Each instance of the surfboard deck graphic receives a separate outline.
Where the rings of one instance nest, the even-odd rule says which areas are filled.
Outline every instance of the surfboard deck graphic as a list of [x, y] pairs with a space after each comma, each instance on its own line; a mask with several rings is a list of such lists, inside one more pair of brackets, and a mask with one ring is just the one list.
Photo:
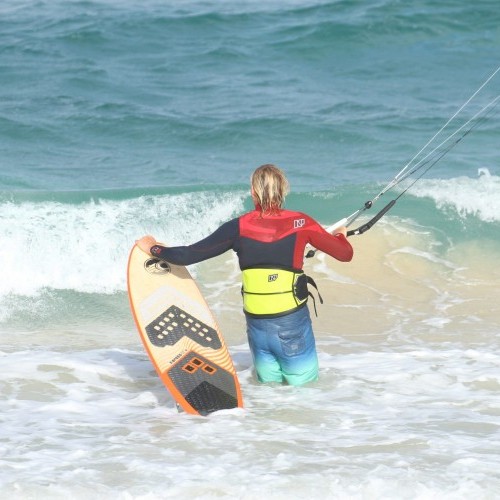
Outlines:
[[173, 265], [145, 253], [134, 244], [129, 257], [127, 277], [129, 300], [135, 322], [146, 350], [159, 376], [181, 408], [191, 414], [207, 415], [215, 411], [243, 406], [241, 391], [234, 366], [216, 321], [197, 285], [185, 267]]

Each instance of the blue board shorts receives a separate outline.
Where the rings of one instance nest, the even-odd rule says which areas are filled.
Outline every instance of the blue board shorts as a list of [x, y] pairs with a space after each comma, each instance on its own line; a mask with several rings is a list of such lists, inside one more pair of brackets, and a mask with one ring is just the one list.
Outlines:
[[257, 318], [246, 315], [248, 340], [258, 378], [262, 382], [286, 382], [291, 385], [301, 385], [318, 379], [319, 371], [318, 360], [309, 309], [305, 306], [285, 316], [273, 318]]

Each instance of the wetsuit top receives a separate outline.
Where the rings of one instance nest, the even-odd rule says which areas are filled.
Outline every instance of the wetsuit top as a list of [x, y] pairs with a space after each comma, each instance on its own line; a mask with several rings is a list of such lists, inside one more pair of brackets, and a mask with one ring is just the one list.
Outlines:
[[214, 257], [232, 249], [238, 256], [240, 269], [244, 270], [253, 267], [272, 267], [298, 270], [302, 269], [305, 245], [309, 244], [340, 261], [348, 262], [352, 259], [353, 253], [352, 246], [342, 234], [332, 235], [313, 219], [304, 213], [287, 210], [281, 210], [278, 215], [261, 216], [261, 211], [256, 209], [225, 223], [209, 236], [189, 246], [167, 247], [156, 245], [151, 248], [151, 254], [176, 265], [190, 265]]

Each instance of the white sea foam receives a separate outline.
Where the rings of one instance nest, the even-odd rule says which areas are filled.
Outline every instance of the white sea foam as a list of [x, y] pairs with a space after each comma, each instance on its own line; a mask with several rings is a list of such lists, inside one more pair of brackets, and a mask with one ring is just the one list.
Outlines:
[[[257, 385], [248, 368], [237, 363], [247, 409], [222, 412], [203, 419], [178, 413], [142, 350], [111, 349], [65, 352], [44, 350], [3, 353], [1, 357], [2, 391], [5, 396], [0, 403], [0, 495], [10, 498], [37, 496], [47, 498], [112, 498], [129, 499], [189, 497], [204, 498], [256, 498], [265, 495], [271, 498], [449, 498], [486, 498], [500, 487], [498, 448], [499, 426], [496, 417], [500, 408], [493, 396], [500, 386], [498, 355], [479, 348], [405, 348], [382, 350], [341, 341], [344, 353], [327, 353], [340, 347], [335, 339], [319, 342], [321, 381], [307, 388]], [[246, 346], [235, 348], [235, 359], [246, 350]]]
[[450, 209], [456, 212], [461, 217], [474, 216], [485, 222], [491, 223], [500, 221], [500, 176], [492, 175], [488, 168], [479, 168], [477, 179], [463, 176], [450, 179], [423, 179], [412, 187], [411, 194], [418, 197], [429, 197], [433, 199], [439, 209]]
[[243, 193], [224, 194], [203, 192], [173, 195], [149, 196], [120, 201], [100, 200], [78, 204], [67, 204], [55, 202], [45, 202], [16, 204], [9, 202], [1, 203], [0, 232], [3, 236], [0, 254], [2, 265], [2, 279], [0, 283], [0, 297], [10, 294], [33, 295], [45, 288], [59, 289], [93, 293], [109, 293], [125, 290], [125, 271], [128, 254], [135, 240], [145, 234], [151, 234], [167, 244], [186, 244], [205, 237], [223, 222], [242, 210]]

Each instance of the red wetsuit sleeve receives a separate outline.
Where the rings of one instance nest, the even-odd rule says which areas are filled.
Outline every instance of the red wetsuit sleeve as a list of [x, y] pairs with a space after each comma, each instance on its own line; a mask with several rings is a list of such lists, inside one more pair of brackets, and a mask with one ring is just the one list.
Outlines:
[[[307, 243], [311, 244], [315, 248], [342, 262], [348, 262], [352, 260], [353, 256], [353, 248], [345, 236], [341, 233], [334, 235], [328, 232], [319, 224], [311, 219], [308, 220], [314, 223], [308, 225], [304, 235], [307, 239]], [[302, 260], [302, 252], [300, 257]], [[296, 258], [300, 258], [298, 254]]]
[[341, 233], [333, 235], [325, 231], [325, 234], [317, 233], [311, 239], [311, 244], [316, 248], [324, 252], [338, 260], [344, 262], [348, 262], [352, 260], [353, 256], [353, 248], [345, 236]]

